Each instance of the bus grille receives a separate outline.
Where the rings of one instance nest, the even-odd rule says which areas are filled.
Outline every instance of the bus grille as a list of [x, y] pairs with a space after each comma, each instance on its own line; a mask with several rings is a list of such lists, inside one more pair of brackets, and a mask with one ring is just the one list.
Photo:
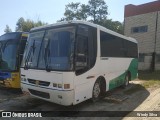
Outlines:
[[30, 79], [28, 79], [28, 81], [29, 83], [39, 85], [48, 87], [50, 84], [50, 82], [42, 81], [38, 81], [38, 84], [36, 84], [36, 80]]
[[47, 93], [35, 90], [31, 89], [28, 89], [30, 93], [36, 96], [38, 96], [44, 98], [49, 99], [50, 97], [49, 93]]

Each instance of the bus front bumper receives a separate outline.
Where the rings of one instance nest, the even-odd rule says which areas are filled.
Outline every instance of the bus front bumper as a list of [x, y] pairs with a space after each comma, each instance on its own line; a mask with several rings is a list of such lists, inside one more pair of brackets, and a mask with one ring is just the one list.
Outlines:
[[0, 86], [8, 88], [20, 88], [20, 83], [19, 72], [11, 72], [13, 73], [7, 72], [0, 72], [1, 76], [0, 77]]
[[67, 106], [73, 105], [74, 99], [74, 90], [59, 90], [48, 88], [44, 88], [39, 86], [37, 87], [33, 85], [26, 84], [21, 82], [21, 88], [23, 93], [26, 94], [30, 94], [32, 96], [48, 101], [62, 105]]
[[11, 78], [7, 78], [9, 79], [0, 80], [0, 86], [8, 88], [20, 88], [20, 83], [17, 83], [17, 81], [15, 81]]
[[5, 87], [11, 87], [11, 86], [10, 82], [7, 82], [7, 80], [0, 80], [0, 86]]

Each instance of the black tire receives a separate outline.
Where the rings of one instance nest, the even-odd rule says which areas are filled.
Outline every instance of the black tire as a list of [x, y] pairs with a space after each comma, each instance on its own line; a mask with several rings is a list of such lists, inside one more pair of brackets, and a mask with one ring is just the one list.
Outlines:
[[128, 73], [127, 73], [125, 77], [124, 84], [123, 83], [122, 87], [125, 88], [129, 85], [130, 77]]
[[92, 93], [92, 101], [95, 102], [99, 100], [102, 92], [101, 89], [101, 84], [100, 80], [97, 80], [94, 85]]
[[103, 99], [105, 97], [106, 89], [106, 83], [104, 78], [100, 77], [96, 80], [96, 81], [93, 88], [92, 93], [92, 101], [95, 102], [99, 100], [99, 99]]

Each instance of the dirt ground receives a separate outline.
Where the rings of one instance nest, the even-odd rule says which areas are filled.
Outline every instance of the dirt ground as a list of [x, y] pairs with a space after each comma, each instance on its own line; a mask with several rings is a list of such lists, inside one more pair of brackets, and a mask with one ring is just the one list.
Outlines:
[[[51, 111], [160, 111], [160, 99], [159, 101], [160, 95], [160, 88], [155, 88], [145, 89], [143, 86], [139, 85], [138, 90], [128, 93], [126, 91], [131, 89], [141, 82], [142, 81], [136, 80], [132, 82], [131, 81], [128, 87], [124, 89], [120, 87], [110, 92], [106, 93], [106, 97], [99, 101], [94, 103], [90, 100], [88, 100], [79, 104], [75, 106], [71, 106], [67, 107], [59, 105], [42, 100], [26, 95], [23, 95], [21, 92], [13, 91], [9, 89], [0, 88], [0, 111]], [[148, 117], [150, 118], [142, 117], [129, 117], [131, 113], [127, 115], [125, 116], [127, 117], [110, 117], [112, 118], [107, 117], [66, 117], [62, 119], [69, 120], [77, 119], [88, 120], [99, 120], [103, 119], [107, 120], [115, 120], [115, 119], [119, 120], [123, 119], [124, 120], [135, 120], [135, 119], [139, 120], [144, 119], [144, 120], [148, 119], [152, 120], [155, 119], [159, 120], [158, 119], [157, 117]], [[121, 101], [114, 100], [112, 99], [108, 99], [110, 95], [114, 96], [120, 96], [122, 100], [124, 97], [125, 99]], [[58, 120], [63, 118], [61, 117], [56, 117], [52, 118], [50, 117], [44, 119], [49, 120]], [[34, 119], [32, 118], [23, 118], [26, 119]], [[92, 112], [90, 116], [92, 116], [93, 113]], [[96, 116], [95, 113], [93, 116]], [[5, 118], [0, 118], [3, 119], [7, 119]], [[16, 119], [20, 119], [18, 118], [13, 118]]]

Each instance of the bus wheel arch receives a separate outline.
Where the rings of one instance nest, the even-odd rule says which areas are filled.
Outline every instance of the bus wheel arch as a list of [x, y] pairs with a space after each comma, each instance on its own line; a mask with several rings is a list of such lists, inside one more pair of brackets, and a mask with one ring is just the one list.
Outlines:
[[99, 100], [99, 99], [105, 95], [106, 89], [106, 81], [104, 77], [103, 76], [99, 76], [101, 77], [98, 77], [94, 84], [92, 91], [92, 101], [95, 102]]

